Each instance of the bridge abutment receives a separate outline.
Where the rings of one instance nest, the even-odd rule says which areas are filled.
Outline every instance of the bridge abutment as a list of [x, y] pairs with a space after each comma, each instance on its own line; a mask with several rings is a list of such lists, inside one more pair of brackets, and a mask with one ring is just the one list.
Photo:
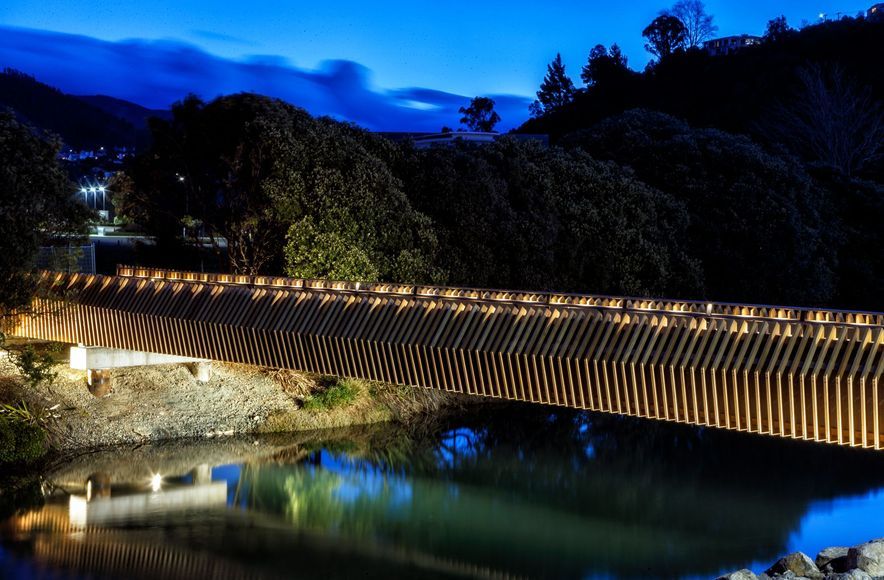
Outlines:
[[107, 395], [112, 389], [111, 369], [170, 364], [184, 364], [199, 382], [208, 382], [211, 378], [211, 361], [208, 360], [131, 350], [100, 347], [80, 346], [71, 347], [70, 354], [70, 368], [78, 370], [83, 370], [87, 372], [87, 382], [90, 392], [98, 398]]

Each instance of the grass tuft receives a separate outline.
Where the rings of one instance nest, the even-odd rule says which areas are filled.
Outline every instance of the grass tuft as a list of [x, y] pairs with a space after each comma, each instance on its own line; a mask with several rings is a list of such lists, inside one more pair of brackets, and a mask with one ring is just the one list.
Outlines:
[[361, 387], [358, 382], [351, 379], [334, 379], [330, 381], [321, 381], [327, 384], [322, 385], [323, 389], [305, 399], [304, 404], [304, 409], [312, 411], [325, 411], [350, 405], [355, 402], [361, 391]]

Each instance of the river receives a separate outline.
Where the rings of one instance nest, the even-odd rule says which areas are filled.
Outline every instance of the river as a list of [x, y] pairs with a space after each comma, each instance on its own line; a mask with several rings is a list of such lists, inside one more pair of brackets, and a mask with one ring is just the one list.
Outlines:
[[851, 545], [884, 535], [884, 454], [620, 417], [508, 405], [409, 429], [389, 425], [274, 436], [174, 442], [88, 453], [55, 461], [38, 472], [6, 477], [0, 497], [0, 578], [164, 578], [418, 577], [573, 578], [654, 577], [705, 578], [744, 567], [760, 572], [787, 551], [802, 550], [813, 557], [819, 549], [833, 545]]

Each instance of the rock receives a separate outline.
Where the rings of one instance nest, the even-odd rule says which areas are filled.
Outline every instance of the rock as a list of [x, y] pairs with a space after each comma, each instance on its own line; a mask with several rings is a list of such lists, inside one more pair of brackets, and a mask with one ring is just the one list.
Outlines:
[[877, 576], [884, 576], [884, 538], [875, 540], [850, 548], [847, 558], [847, 564], [849, 569], [859, 569], [874, 577]]
[[758, 578], [753, 572], [747, 569], [743, 569], [720, 577], [716, 580], [757, 580]]
[[801, 552], [795, 552], [782, 558], [767, 570], [766, 574], [773, 576], [777, 575], [784, 576], [790, 576], [790, 574], [799, 577], [805, 577], [813, 580], [824, 578], [824, 574], [820, 572], [815, 563], [805, 554]]
[[847, 566], [847, 556], [849, 551], [849, 547], [829, 547], [819, 552], [815, 559], [815, 563], [819, 570], [825, 573], [832, 573], [845, 572], [849, 570]]
[[867, 573], [861, 570], [856, 569], [846, 572], [830, 574], [825, 577], [825, 580], [872, 580], [872, 577]]

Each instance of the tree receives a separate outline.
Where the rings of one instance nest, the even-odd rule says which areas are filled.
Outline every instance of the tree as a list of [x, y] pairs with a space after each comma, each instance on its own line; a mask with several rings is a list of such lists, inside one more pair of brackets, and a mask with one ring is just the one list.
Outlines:
[[498, 113], [494, 109], [495, 103], [491, 98], [478, 96], [472, 99], [468, 107], [460, 107], [458, 112], [463, 115], [459, 122], [465, 124], [471, 131], [486, 132], [492, 132], [495, 126], [501, 119]]
[[884, 154], [884, 111], [880, 102], [874, 98], [869, 87], [860, 86], [837, 65], [826, 66], [814, 64], [802, 68], [798, 71], [799, 89], [790, 99], [776, 108], [769, 125], [774, 136], [808, 159], [839, 171], [848, 176], [852, 176], [879, 162]]
[[704, 41], [708, 40], [717, 32], [718, 28], [713, 21], [713, 16], [706, 13], [704, 2], [697, 0], [679, 0], [668, 13], [681, 21], [685, 29], [685, 42], [688, 48], [701, 47]]
[[686, 244], [690, 255], [701, 264], [705, 288], [705, 297], [716, 300], [795, 304], [816, 304], [832, 298], [835, 281], [834, 232], [828, 221], [827, 196], [795, 159], [773, 155], [744, 136], [733, 135], [719, 130], [693, 128], [683, 121], [661, 113], [633, 110], [607, 120], [584, 132], [572, 135], [566, 144], [581, 148], [594, 157], [629, 165], [642, 182], [669, 195], [685, 205], [690, 215]]
[[434, 221], [439, 240], [438, 265], [449, 274], [449, 283], [462, 285], [654, 295], [679, 295], [698, 290], [696, 264], [687, 258], [683, 243], [687, 226], [687, 213], [681, 204], [636, 180], [629, 170], [612, 163], [601, 163], [580, 152], [504, 138], [480, 148], [465, 144], [417, 151], [407, 165], [411, 171], [399, 175], [415, 206]]
[[430, 264], [436, 244], [431, 223], [412, 209], [385, 161], [390, 144], [353, 126], [328, 119], [315, 119], [303, 110], [277, 99], [251, 94], [235, 94], [206, 103], [191, 97], [173, 108], [173, 120], [153, 122], [153, 148], [138, 158], [133, 169], [134, 198], [126, 203], [135, 221], [168, 247], [181, 246], [183, 233], [190, 234], [198, 223], [226, 254], [231, 271], [248, 274], [285, 272], [298, 277], [351, 277], [403, 281], [436, 281]]
[[684, 49], [687, 38], [687, 30], [681, 20], [673, 15], [664, 14], [654, 19], [650, 25], [643, 30], [642, 34], [648, 41], [645, 45], [645, 49], [659, 59], [663, 59], [680, 50]]
[[533, 115], [537, 117], [558, 109], [569, 103], [573, 100], [575, 88], [573, 83], [566, 73], [560, 54], [557, 52], [556, 58], [547, 66], [547, 73], [537, 93], [537, 98], [530, 108]]
[[786, 16], [782, 15], [768, 21], [764, 38], [765, 42], [779, 42], [793, 34], [795, 31], [788, 25]]
[[40, 245], [80, 238], [86, 235], [88, 222], [94, 215], [75, 194], [76, 190], [56, 159], [61, 144], [54, 138], [39, 134], [37, 130], [17, 120], [11, 111], [0, 112], [0, 233], [0, 315], [13, 309], [27, 306], [34, 290], [34, 280], [29, 274], [35, 266], [36, 258]]
[[604, 45], [598, 44], [590, 52], [587, 63], [583, 68], [581, 74], [581, 78], [587, 87], [606, 82], [622, 76], [628, 71], [627, 58], [622, 53], [618, 45], [614, 43], [608, 51]]

